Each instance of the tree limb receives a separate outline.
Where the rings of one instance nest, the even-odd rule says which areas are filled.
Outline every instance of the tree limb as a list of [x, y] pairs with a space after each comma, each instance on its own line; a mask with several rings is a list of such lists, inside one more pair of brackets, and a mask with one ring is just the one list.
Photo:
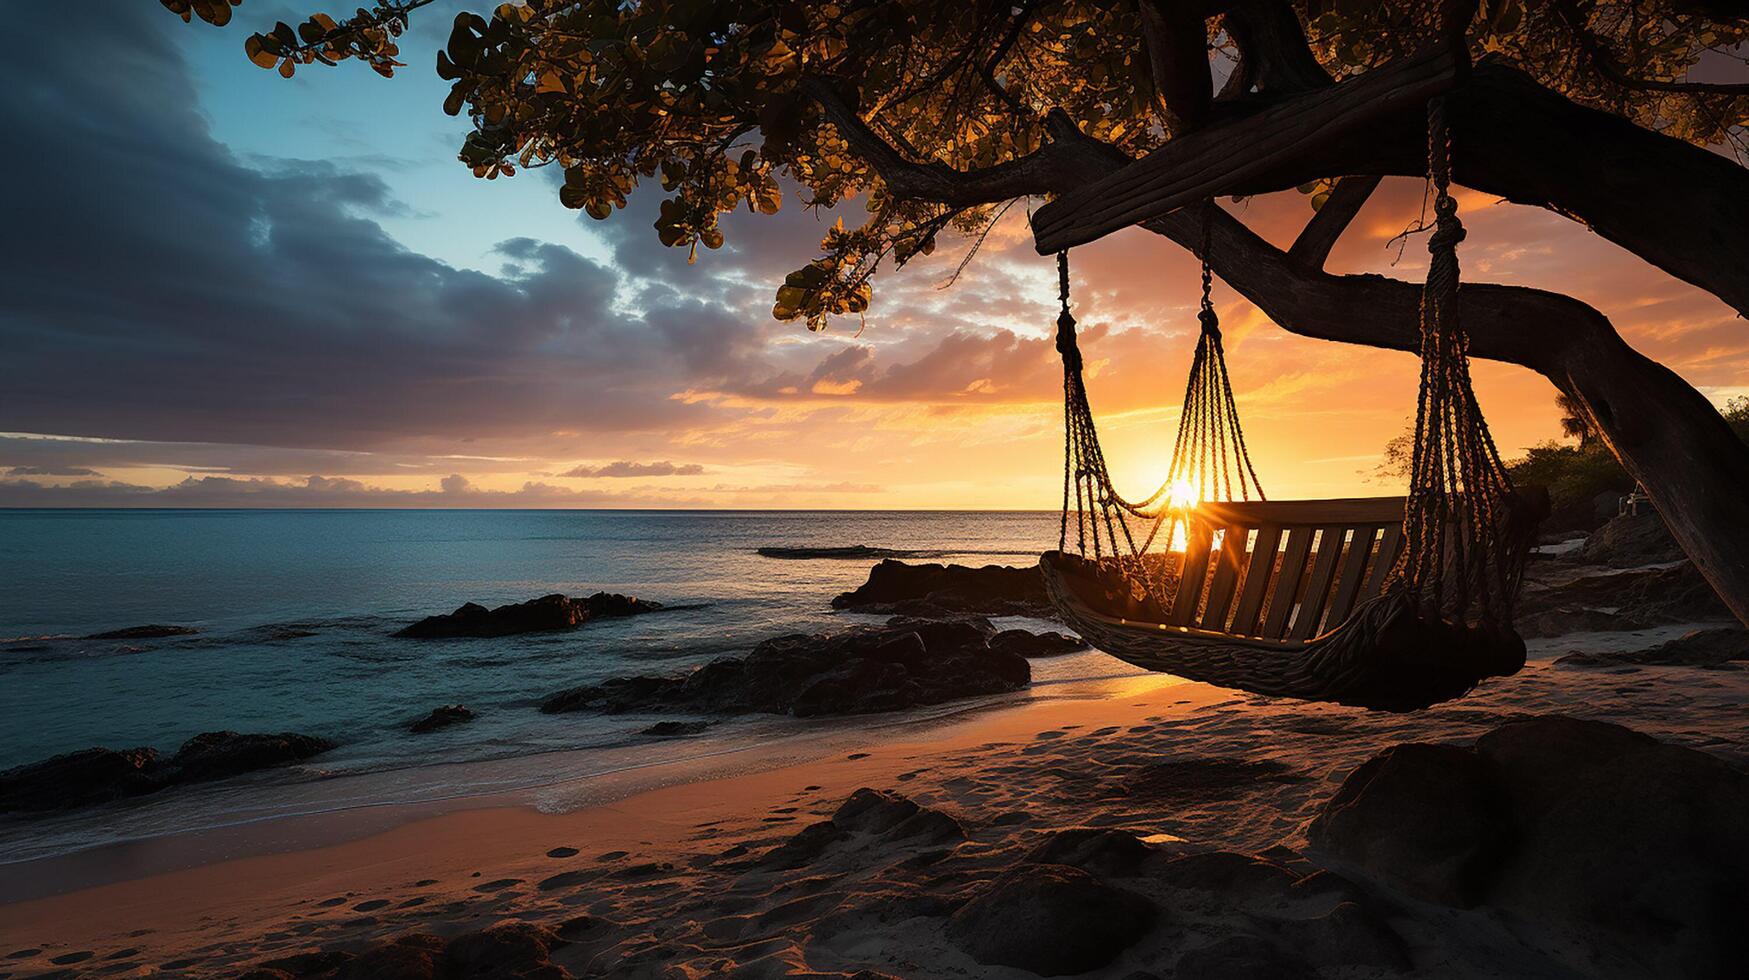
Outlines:
[[1207, 29], [1202, 5], [1188, 0], [1138, 0], [1146, 53], [1158, 103], [1164, 110], [1163, 122], [1169, 132], [1178, 133], [1197, 129], [1207, 120], [1213, 96], [1212, 79], [1207, 51]]
[[1749, 83], [1717, 83], [1642, 79], [1630, 75], [1595, 34], [1590, 31], [1585, 17], [1572, 0], [1556, 0], [1554, 5], [1562, 20], [1571, 31], [1580, 50], [1598, 73], [1616, 85], [1634, 90], [1694, 94], [1739, 96], [1749, 94]]
[[1240, 0], [1225, 15], [1222, 24], [1240, 52], [1239, 66], [1223, 89], [1223, 96], [1230, 98], [1241, 96], [1255, 88], [1259, 93], [1286, 94], [1332, 85], [1332, 79], [1312, 54], [1297, 14], [1287, 0]]
[[1051, 143], [1026, 156], [977, 170], [960, 171], [940, 163], [924, 163], [911, 160], [868, 125], [827, 79], [809, 76], [800, 82], [800, 90], [819, 105], [826, 119], [840, 132], [858, 155], [878, 172], [896, 197], [926, 200], [958, 208], [996, 202], [1019, 196], [1048, 193], [1055, 185], [1055, 160], [1061, 155]]
[[1342, 178], [1338, 181], [1321, 208], [1317, 210], [1288, 250], [1289, 260], [1306, 269], [1321, 270], [1334, 245], [1383, 179], [1377, 176], [1361, 175]]

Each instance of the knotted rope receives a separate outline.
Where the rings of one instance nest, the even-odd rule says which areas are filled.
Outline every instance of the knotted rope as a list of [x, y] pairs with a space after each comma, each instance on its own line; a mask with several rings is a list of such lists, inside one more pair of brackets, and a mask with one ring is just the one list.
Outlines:
[[1451, 148], [1444, 96], [1428, 105], [1428, 178], [1434, 190], [1435, 225], [1429, 241], [1430, 264], [1421, 302], [1421, 372], [1405, 522], [1406, 548], [1398, 574], [1402, 584], [1430, 618], [1466, 621], [1474, 609], [1483, 623], [1508, 627], [1523, 561], [1518, 549], [1506, 547], [1504, 537], [1512, 532], [1513, 487], [1474, 395], [1469, 366], [1468, 339], [1458, 317], [1459, 264], [1456, 249], [1466, 235], [1450, 192]]
[[[1199, 333], [1167, 476], [1148, 497], [1133, 501], [1119, 494], [1111, 481], [1088, 400], [1074, 318], [1070, 310], [1067, 252], [1058, 253], [1060, 312], [1058, 316], [1056, 345], [1064, 365], [1065, 407], [1065, 472], [1059, 550], [1067, 550], [1070, 515], [1074, 513], [1076, 551], [1095, 558], [1109, 558], [1151, 599], [1164, 604], [1170, 584], [1162, 563], [1145, 561], [1144, 556], [1164, 531], [1167, 546], [1188, 516], [1189, 506], [1204, 500], [1233, 499], [1236, 483], [1240, 499], [1265, 498], [1244, 439], [1227, 368], [1218, 317], [1212, 305], [1212, 274], [1208, 261], [1210, 246], [1210, 212], [1205, 212], [1202, 248], [1202, 292], [1198, 315]], [[1192, 501], [1178, 497], [1187, 488]]]

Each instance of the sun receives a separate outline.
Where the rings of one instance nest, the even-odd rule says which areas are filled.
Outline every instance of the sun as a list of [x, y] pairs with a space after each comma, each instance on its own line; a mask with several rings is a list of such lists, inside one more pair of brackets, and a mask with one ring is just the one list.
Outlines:
[[1172, 510], [1189, 510], [1195, 508], [1200, 501], [1200, 495], [1196, 488], [1188, 479], [1181, 477], [1172, 481], [1166, 500], [1168, 508]]

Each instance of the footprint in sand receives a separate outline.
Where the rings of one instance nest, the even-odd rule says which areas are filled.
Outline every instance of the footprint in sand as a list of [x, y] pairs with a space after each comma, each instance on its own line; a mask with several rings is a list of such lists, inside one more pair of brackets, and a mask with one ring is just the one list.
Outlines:
[[39, 955], [43, 950], [40, 948], [28, 948], [17, 950], [11, 953], [7, 954], [7, 959], [21, 959]]
[[514, 878], [503, 878], [494, 880], [475, 886], [474, 890], [481, 893], [499, 891], [524, 883], [524, 879]]
[[852, 761], [868, 758], [870, 754], [863, 752], [856, 753], [853, 753], [847, 756], [847, 760]]
[[539, 881], [537, 887], [542, 891], [550, 891], [585, 882], [589, 879], [590, 874], [582, 871], [566, 871]]
[[385, 899], [375, 899], [363, 902], [353, 906], [353, 911], [368, 912], [387, 907], [391, 903]]
[[119, 950], [105, 957], [105, 961], [111, 961], [125, 959], [137, 955], [141, 949], [131, 947]]
[[344, 897], [335, 897], [318, 903], [318, 907], [327, 908], [338, 906], [344, 904], [347, 899]]
[[568, 858], [576, 855], [580, 852], [576, 847], [560, 846], [552, 849], [545, 853], [548, 858]]
[[1051, 730], [1037, 733], [1034, 738], [1039, 740], [1061, 738], [1067, 733], [1062, 730]]
[[93, 951], [86, 950], [68, 953], [51, 958], [49, 962], [58, 965], [67, 965], [82, 962], [91, 958], [95, 955]]
[[437, 883], [438, 879], [422, 879], [414, 883], [414, 887], [426, 887]]
[[618, 860], [627, 856], [629, 852], [621, 850], [603, 853], [595, 859], [600, 862], [606, 862]]

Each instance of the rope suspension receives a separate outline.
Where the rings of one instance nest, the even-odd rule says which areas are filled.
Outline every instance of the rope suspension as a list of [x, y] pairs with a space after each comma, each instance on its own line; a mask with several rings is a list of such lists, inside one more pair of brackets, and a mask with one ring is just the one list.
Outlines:
[[1113, 485], [1096, 429], [1084, 381], [1082, 356], [1077, 345], [1076, 323], [1069, 304], [1070, 287], [1067, 251], [1058, 254], [1060, 312], [1058, 316], [1056, 346], [1064, 364], [1065, 406], [1065, 472], [1059, 550], [1067, 550], [1072, 512], [1077, 553], [1112, 561], [1137, 585], [1136, 602], [1161, 605], [1170, 598], [1173, 570], [1158, 557], [1145, 557], [1158, 540], [1171, 547], [1193, 505], [1204, 500], [1266, 499], [1249, 456], [1226, 364], [1218, 316], [1212, 304], [1212, 273], [1209, 263], [1212, 209], [1217, 205], [1207, 201], [1200, 252], [1202, 290], [1198, 314], [1199, 332], [1166, 478], [1151, 494], [1136, 501], [1123, 497]]
[[1471, 381], [1467, 337], [1458, 318], [1459, 261], [1455, 250], [1466, 235], [1450, 192], [1451, 148], [1444, 96], [1431, 100], [1428, 107], [1428, 179], [1434, 191], [1435, 224], [1428, 244], [1430, 264], [1421, 304], [1421, 372], [1404, 528], [1407, 545], [1398, 578], [1426, 616], [1464, 621], [1476, 612], [1483, 624], [1508, 628], [1523, 562], [1522, 550], [1505, 546], [1504, 537], [1513, 532], [1513, 486], [1477, 402]]

